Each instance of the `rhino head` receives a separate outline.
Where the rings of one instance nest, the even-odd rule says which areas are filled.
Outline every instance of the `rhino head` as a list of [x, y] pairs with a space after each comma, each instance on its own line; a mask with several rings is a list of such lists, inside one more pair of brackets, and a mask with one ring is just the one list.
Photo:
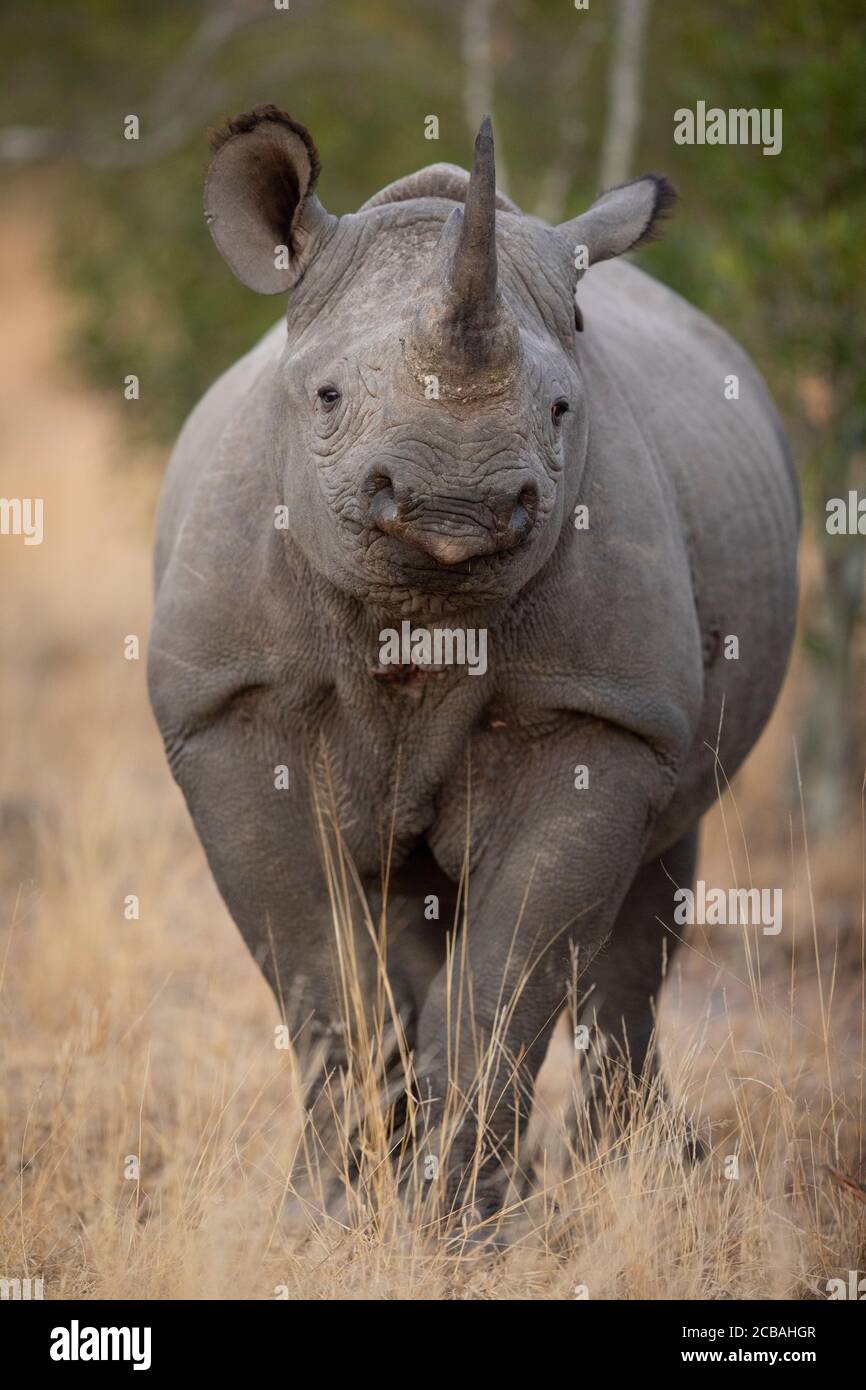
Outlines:
[[290, 291], [287, 338], [275, 371], [267, 406], [278, 492], [289, 510], [292, 536], [313, 566], [344, 591], [383, 608], [464, 610], [515, 595], [550, 557], [578, 493], [587, 450], [588, 406], [579, 368], [574, 290], [585, 267], [634, 248], [648, 239], [658, 218], [676, 196], [667, 181], [653, 174], [606, 193], [582, 215], [554, 229], [522, 213], [496, 189], [493, 135], [489, 118], [481, 122], [470, 176], [453, 166], [436, 165], [389, 186], [356, 213], [338, 219], [327, 213], [314, 193], [320, 165], [313, 140], [302, 125], [268, 105], [234, 120], [216, 136], [205, 188], [205, 214], [216, 245], [233, 272], [253, 290], [270, 295]]

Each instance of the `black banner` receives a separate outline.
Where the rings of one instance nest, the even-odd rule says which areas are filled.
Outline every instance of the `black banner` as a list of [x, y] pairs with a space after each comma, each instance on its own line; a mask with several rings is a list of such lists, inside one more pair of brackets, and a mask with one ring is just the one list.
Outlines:
[[[106, 1369], [156, 1375], [209, 1372], [261, 1376], [272, 1367], [283, 1374], [307, 1361], [316, 1346], [331, 1380], [341, 1352], [369, 1371], [371, 1325], [381, 1316], [375, 1347], [390, 1337], [423, 1346], [435, 1331], [433, 1345], [446, 1352], [449, 1324], [461, 1340], [461, 1358], [477, 1337], [478, 1363], [488, 1370], [497, 1357], [488, 1317], [497, 1318], [495, 1305], [476, 1305], [467, 1323], [467, 1300], [452, 1303], [404, 1303], [397, 1324], [387, 1303], [287, 1303], [6, 1301], [0, 1311], [5, 1356], [17, 1359], [23, 1371], [62, 1377]], [[542, 1319], [541, 1337], [552, 1331], [573, 1340], [574, 1356], [611, 1372], [666, 1373], [676, 1366], [701, 1372], [705, 1367], [802, 1367], [826, 1374], [856, 1362], [862, 1353], [863, 1322], [859, 1312], [838, 1307], [841, 1297], [825, 1301], [684, 1303], [570, 1301], [572, 1306], [529, 1304]], [[363, 1341], [352, 1336], [353, 1316], [364, 1318]], [[520, 1340], [525, 1351], [534, 1320], [521, 1324]]]

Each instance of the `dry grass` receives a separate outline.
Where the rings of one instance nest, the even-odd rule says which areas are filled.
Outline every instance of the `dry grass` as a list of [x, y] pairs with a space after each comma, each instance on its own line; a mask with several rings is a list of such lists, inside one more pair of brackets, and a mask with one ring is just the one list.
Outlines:
[[[2, 493], [46, 498], [46, 540], [41, 548], [1, 542], [6, 600], [0, 692], [4, 731], [0, 812], [0, 1030], [4, 1059], [1, 1093], [0, 1276], [44, 1275], [47, 1297], [272, 1298], [280, 1287], [292, 1298], [570, 1298], [584, 1285], [592, 1298], [803, 1297], [823, 1293], [827, 1279], [866, 1266], [866, 1203], [827, 1176], [823, 1163], [862, 1178], [863, 1077], [860, 838], [807, 851], [789, 778], [791, 713], [806, 684], [801, 672], [726, 811], [710, 817], [700, 874], [717, 885], [746, 879], [746, 845], [754, 881], [783, 885], [787, 918], [780, 938], [743, 937], [733, 928], [692, 938], [672, 967], [658, 1029], [675, 1102], [638, 1115], [627, 1143], [575, 1141], [565, 1120], [575, 1082], [569, 1035], [558, 1033], [540, 1085], [538, 1109], [521, 1163], [535, 1166], [536, 1192], [515, 1212], [505, 1253], [437, 1239], [428, 1191], [402, 1202], [385, 1158], [391, 1139], [376, 1099], [379, 1053], [331, 1085], [338, 1127], [345, 1111], [366, 1116], [360, 1183], [346, 1186], [351, 1136], [323, 1148], [304, 1119], [302, 1064], [273, 1045], [278, 1012], [212, 885], [147, 711], [143, 663], [123, 659], [123, 638], [146, 635], [149, 607], [148, 529], [155, 489], [154, 470], [126, 465], [119, 411], [84, 394], [56, 363], [62, 309], [45, 279], [38, 245], [20, 234], [20, 205], [0, 224], [0, 259], [10, 334], [2, 356], [6, 411]], [[713, 1151], [696, 1169], [682, 1164], [684, 1109], [696, 1114]], [[128, 894], [140, 896], [140, 920], [123, 917]], [[739, 1178], [724, 1175], [730, 1154], [738, 1155]], [[346, 907], [335, 893], [337, 923]]]

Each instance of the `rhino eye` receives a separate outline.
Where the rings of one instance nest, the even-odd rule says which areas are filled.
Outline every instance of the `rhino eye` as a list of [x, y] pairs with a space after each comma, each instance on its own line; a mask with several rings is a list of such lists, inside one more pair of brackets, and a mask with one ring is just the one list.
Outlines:
[[324, 386], [319, 389], [317, 394], [320, 401], [327, 410], [332, 410], [339, 402], [341, 398], [341, 394], [337, 388], [332, 386]]
[[560, 424], [564, 415], [570, 410], [569, 402], [564, 398], [559, 398], [553, 404], [551, 408], [551, 414], [554, 425]]

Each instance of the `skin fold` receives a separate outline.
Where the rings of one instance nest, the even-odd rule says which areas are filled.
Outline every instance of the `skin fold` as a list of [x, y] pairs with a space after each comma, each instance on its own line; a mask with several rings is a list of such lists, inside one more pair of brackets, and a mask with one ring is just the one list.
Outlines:
[[[471, 173], [438, 164], [391, 185], [352, 216], [330, 217], [314, 195], [319, 162], [309, 135], [285, 114], [263, 106], [219, 133], [204, 196], [213, 238], [234, 271], [257, 291], [289, 294], [287, 317], [212, 387], [185, 424], [168, 469], [158, 514], [149, 686], [167, 755], [228, 908], [284, 1005], [339, 1063], [345, 1046], [332, 914], [312, 789], [325, 765], [343, 843], [374, 902], [390, 853], [388, 972], [425, 1103], [425, 1154], [434, 1146], [450, 1077], [471, 1092], [476, 1059], [471, 1046], [454, 1057], [455, 1034], [501, 1040], [476, 1199], [487, 1212], [501, 1199], [503, 1154], [525, 1123], [533, 1080], [574, 977], [599, 1000], [597, 1024], [626, 1046], [640, 1075], [653, 1016], [675, 886], [691, 886], [699, 819], [716, 797], [718, 764], [732, 777], [768, 719], [784, 675], [795, 625], [798, 493], [778, 418], [754, 366], [720, 328], [620, 256], [646, 240], [675, 195], [656, 175], [614, 190], [560, 229], [523, 214], [495, 190], [492, 131], [482, 125]], [[485, 630], [488, 669], [379, 667], [380, 634], [408, 619], [414, 627]], [[473, 997], [449, 1008], [445, 944], [463, 871], [469, 873], [465, 950]], [[477, 1138], [467, 1121], [451, 1149], [452, 1191]], [[376, 953], [363, 930], [356, 937], [360, 968], [372, 995]], [[438, 921], [424, 914], [430, 894], [440, 900]], [[738, 399], [724, 395], [730, 375], [738, 377]]]

